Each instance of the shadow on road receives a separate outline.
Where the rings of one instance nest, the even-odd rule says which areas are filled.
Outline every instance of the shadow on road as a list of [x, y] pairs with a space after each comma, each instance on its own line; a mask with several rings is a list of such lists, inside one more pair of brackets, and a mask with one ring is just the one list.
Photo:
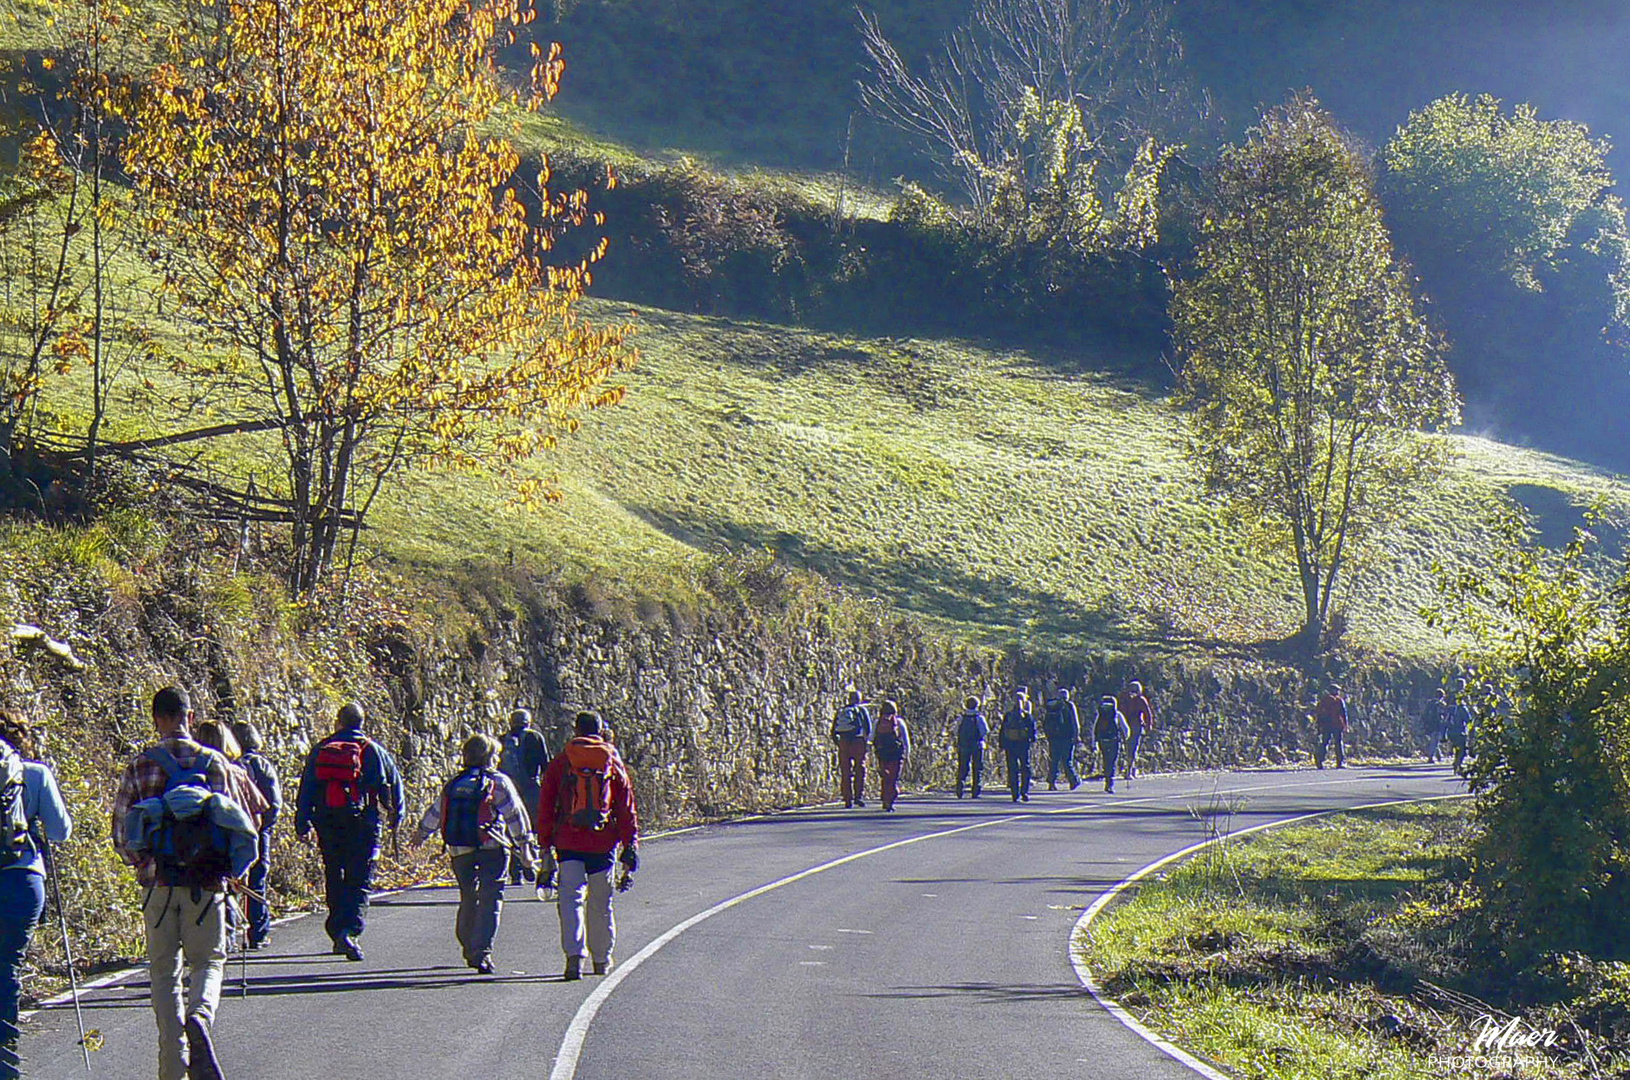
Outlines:
[[863, 995], [875, 999], [914, 1000], [956, 998], [965, 998], [988, 1004], [1049, 1000], [1088, 998], [1088, 993], [1081, 985], [1023, 986], [1007, 986], [991, 983], [962, 983], [941, 986], [899, 987]]

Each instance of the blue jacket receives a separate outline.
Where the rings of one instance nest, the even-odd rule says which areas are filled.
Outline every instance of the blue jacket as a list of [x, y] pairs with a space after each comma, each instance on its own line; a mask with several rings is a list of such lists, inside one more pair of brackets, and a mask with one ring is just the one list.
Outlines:
[[278, 775], [268, 759], [257, 750], [243, 755], [239, 763], [245, 769], [268, 804], [268, 808], [261, 816], [261, 827], [263, 832], [271, 832], [283, 808], [283, 798], [281, 785]]
[[389, 826], [394, 827], [399, 823], [404, 800], [403, 782], [394, 759], [379, 743], [366, 737], [360, 728], [354, 727], [337, 731], [314, 746], [307, 757], [298, 790], [295, 826], [297, 835], [304, 836], [315, 821], [324, 816], [326, 808], [322, 803], [324, 788], [315, 778], [318, 750], [328, 742], [343, 741], [355, 742], [367, 739], [362, 761], [361, 787], [369, 797], [365, 804], [365, 813], [377, 818], [380, 810], [384, 810]]
[[968, 751], [983, 746], [989, 734], [989, 725], [983, 714], [977, 711], [971, 711], [963, 714], [958, 723], [957, 732], [957, 745], [960, 750]]
[[39, 763], [23, 761], [23, 794], [24, 812], [30, 824], [28, 849], [17, 861], [4, 869], [11, 871], [22, 871], [45, 874], [45, 862], [37, 841], [40, 836], [52, 844], [64, 843], [71, 835], [71, 821], [62, 796], [53, 776], [47, 767]]
[[176, 817], [190, 817], [202, 810], [227, 836], [231, 877], [241, 876], [258, 858], [258, 833], [247, 813], [228, 796], [192, 785], [181, 785], [161, 795], [142, 800], [131, 807], [125, 822], [125, 844], [131, 851], [152, 852], [154, 835], [161, 823], [167, 807]]

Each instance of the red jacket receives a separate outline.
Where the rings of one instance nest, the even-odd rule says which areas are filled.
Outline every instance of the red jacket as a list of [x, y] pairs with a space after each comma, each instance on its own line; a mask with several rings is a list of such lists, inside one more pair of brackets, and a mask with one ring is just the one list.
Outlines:
[[591, 854], [609, 853], [620, 844], [631, 847], [637, 844], [638, 824], [634, 796], [626, 768], [614, 748], [598, 737], [576, 737], [568, 745], [568, 750], [573, 746], [611, 751], [611, 768], [607, 771], [611, 810], [605, 829], [589, 830], [577, 827], [559, 817], [561, 788], [568, 769], [567, 751], [563, 751], [549, 765], [542, 776], [537, 824], [537, 839], [540, 847]]
[[1327, 693], [1318, 703], [1315, 715], [1318, 731], [1329, 731], [1346, 732], [1348, 725], [1347, 707], [1343, 699]]

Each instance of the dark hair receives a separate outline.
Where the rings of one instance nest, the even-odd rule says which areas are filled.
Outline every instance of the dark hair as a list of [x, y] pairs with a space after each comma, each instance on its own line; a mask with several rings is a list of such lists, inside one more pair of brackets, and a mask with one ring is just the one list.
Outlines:
[[965, 699], [965, 708], [971, 711], [976, 711], [980, 706], [980, 698], [970, 696]]
[[862, 696], [858, 688], [850, 685], [847, 689], [848, 704], [853, 705], [859, 704], [862, 700]]
[[576, 735], [582, 737], [601, 735], [602, 725], [600, 717], [592, 711], [582, 711], [576, 715], [574, 727]]
[[360, 727], [365, 719], [365, 714], [362, 706], [355, 702], [348, 702], [340, 708], [337, 719], [340, 727]]
[[899, 705], [893, 700], [885, 700], [881, 711], [883, 716], [899, 716]]
[[189, 695], [180, 687], [168, 686], [159, 690], [152, 699], [151, 712], [155, 718], [175, 720], [184, 719], [192, 707]]
[[248, 722], [239, 722], [233, 725], [233, 731], [240, 745], [245, 752], [256, 752], [263, 748], [264, 742], [261, 732], [252, 724]]
[[529, 726], [533, 718], [530, 710], [523, 708], [517, 708], [511, 713], [510, 720], [512, 726], [518, 725], [522, 727]]
[[21, 712], [10, 708], [0, 708], [0, 738], [9, 744], [22, 758], [32, 758], [38, 755], [38, 748], [33, 730]]
[[461, 749], [462, 762], [465, 769], [485, 768], [490, 766], [500, 749], [499, 743], [490, 736], [478, 733], [473, 735], [466, 740]]

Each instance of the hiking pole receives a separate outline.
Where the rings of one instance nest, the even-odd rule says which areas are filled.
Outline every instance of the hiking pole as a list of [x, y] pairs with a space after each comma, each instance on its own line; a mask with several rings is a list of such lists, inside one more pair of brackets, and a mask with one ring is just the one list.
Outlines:
[[80, 1036], [80, 1044], [87, 1073], [92, 1073], [90, 1049], [83, 1017], [68, 926], [66, 919], [60, 876], [49, 840], [40, 836], [42, 850], [50, 877], [63, 941], [77, 1026]]

